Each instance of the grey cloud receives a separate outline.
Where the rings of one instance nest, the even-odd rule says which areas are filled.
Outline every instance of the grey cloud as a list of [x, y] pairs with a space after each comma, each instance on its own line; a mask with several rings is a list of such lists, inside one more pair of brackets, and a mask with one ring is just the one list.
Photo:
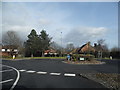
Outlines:
[[102, 27], [94, 28], [96, 27], [81, 27], [73, 29], [65, 36], [65, 37], [63, 41], [65, 42], [63, 43], [72, 42], [73, 42], [75, 46], [79, 46], [89, 41], [93, 42], [94, 41], [100, 38], [102, 38], [107, 30], [106, 28]]

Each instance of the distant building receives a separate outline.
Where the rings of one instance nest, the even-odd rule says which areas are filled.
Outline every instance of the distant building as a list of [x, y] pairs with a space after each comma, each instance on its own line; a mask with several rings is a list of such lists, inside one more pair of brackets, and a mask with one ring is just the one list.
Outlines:
[[90, 42], [87, 43], [83, 45], [79, 48], [75, 48], [74, 50], [69, 53], [73, 54], [85, 54], [89, 53], [90, 54], [96, 51], [94, 47], [90, 45]]
[[82, 54], [80, 53], [84, 54], [89, 53], [89, 54], [93, 52], [95, 52], [95, 48], [89, 44], [91, 43], [89, 42], [83, 45], [78, 49], [77, 53]]
[[7, 56], [18, 55], [18, 48], [16, 46], [10, 45], [5, 45], [1, 47], [1, 56]]
[[56, 50], [50, 47], [49, 48], [49, 49], [44, 51], [44, 56], [49, 57], [53, 57], [58, 56], [58, 54]]

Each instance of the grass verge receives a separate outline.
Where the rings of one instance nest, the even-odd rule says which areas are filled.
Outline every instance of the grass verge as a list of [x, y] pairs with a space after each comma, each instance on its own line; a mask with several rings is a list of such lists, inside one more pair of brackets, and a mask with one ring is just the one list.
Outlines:
[[[19, 60], [22, 59], [20, 60], [25, 59], [65, 59], [67, 57], [16, 57], [15, 60]], [[1, 59], [8, 60], [14, 60], [11, 58], [3, 58]]]
[[84, 76], [90, 79], [100, 83], [106, 87], [111, 89], [114, 90], [120, 90], [120, 74], [116, 73], [87, 73], [85, 74], [81, 74]]

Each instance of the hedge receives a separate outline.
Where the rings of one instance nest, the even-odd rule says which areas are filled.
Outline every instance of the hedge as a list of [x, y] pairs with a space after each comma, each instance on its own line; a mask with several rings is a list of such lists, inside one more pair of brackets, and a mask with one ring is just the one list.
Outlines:
[[72, 57], [74, 61], [80, 60], [80, 58], [84, 58], [84, 59], [89, 61], [94, 60], [95, 56], [90, 54], [73, 54]]

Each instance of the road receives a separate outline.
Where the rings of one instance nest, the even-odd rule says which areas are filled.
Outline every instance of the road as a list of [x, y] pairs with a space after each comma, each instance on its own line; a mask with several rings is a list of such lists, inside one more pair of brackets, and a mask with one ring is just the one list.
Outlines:
[[[118, 62], [119, 60], [110, 61], [106, 60], [101, 60], [106, 62], [106, 64], [98, 65], [76, 65], [63, 63], [62, 60], [56, 60], [47, 59], [43, 60], [11, 60], [13, 61], [7, 60], [2, 60], [2, 65], [1, 65], [4, 72], [1, 72], [3, 77], [2, 80], [2, 81], [6, 81], [3, 83], [1, 82], [3, 86], [3, 89], [6, 88], [9, 90], [13, 85], [14, 89], [21, 88], [25, 89], [28, 88], [105, 88], [104, 86], [98, 83], [81, 76], [80, 74], [85, 73], [96, 73], [100, 72], [105, 73], [118, 73]], [[6, 65], [8, 66], [3, 66]], [[15, 69], [17, 70], [14, 70]]]

